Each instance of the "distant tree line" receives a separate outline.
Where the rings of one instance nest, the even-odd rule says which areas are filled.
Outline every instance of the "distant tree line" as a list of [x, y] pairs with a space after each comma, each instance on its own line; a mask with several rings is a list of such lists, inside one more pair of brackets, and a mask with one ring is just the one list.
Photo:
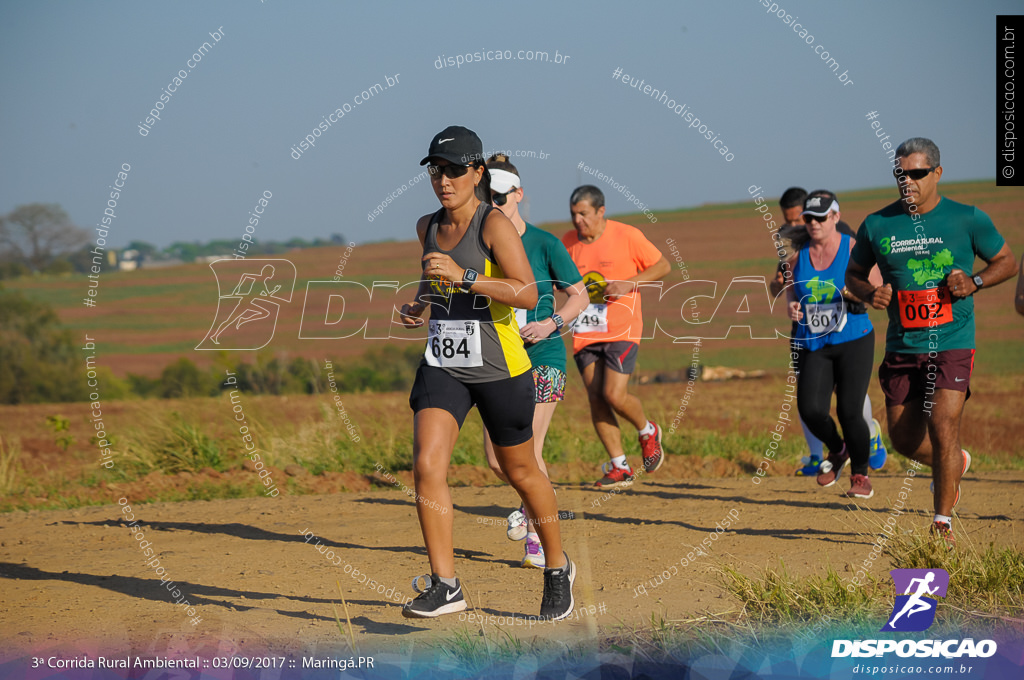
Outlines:
[[[213, 396], [225, 389], [226, 371], [232, 371], [238, 383], [230, 388], [256, 394], [313, 394], [330, 392], [327, 372], [323, 362], [299, 357], [284, 359], [262, 352], [257, 354], [254, 363], [246, 363], [235, 353], [219, 352], [213, 366], [203, 369], [184, 356], [165, 367], [158, 379], [130, 374], [125, 378], [116, 377], [100, 356], [95, 363], [99, 388], [87, 386], [86, 351], [60, 323], [54, 311], [48, 305], [29, 299], [20, 292], [7, 291], [0, 287], [0, 403], [9, 404], [88, 401], [89, 392], [98, 391], [104, 400], [138, 398], [171, 398]], [[419, 347], [384, 346], [372, 350], [355, 360], [331, 361], [336, 390], [342, 392], [409, 390], [422, 351]]]
[[[0, 216], [0, 279], [10, 279], [35, 273], [52, 274], [88, 273], [93, 262], [91, 233], [73, 224], [66, 212], [57, 204], [37, 204], [19, 206], [6, 215]], [[219, 239], [206, 242], [175, 242], [162, 249], [143, 241], [135, 240], [123, 248], [105, 252], [135, 251], [135, 259], [143, 263], [175, 261], [191, 262], [200, 257], [223, 255], [230, 257], [239, 240]], [[247, 257], [262, 255], [278, 255], [292, 250], [327, 246], [346, 245], [347, 241], [342, 234], [332, 234], [329, 238], [308, 240], [296, 237], [284, 242], [257, 240], [251, 244], [246, 252]]]

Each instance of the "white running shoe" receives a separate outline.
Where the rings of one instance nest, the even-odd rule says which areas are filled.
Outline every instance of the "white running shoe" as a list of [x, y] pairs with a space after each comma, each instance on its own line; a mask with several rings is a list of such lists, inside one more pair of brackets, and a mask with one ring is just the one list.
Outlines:
[[520, 541], [526, 538], [528, 531], [527, 522], [523, 506], [508, 515], [507, 535], [508, 539], [514, 541]]

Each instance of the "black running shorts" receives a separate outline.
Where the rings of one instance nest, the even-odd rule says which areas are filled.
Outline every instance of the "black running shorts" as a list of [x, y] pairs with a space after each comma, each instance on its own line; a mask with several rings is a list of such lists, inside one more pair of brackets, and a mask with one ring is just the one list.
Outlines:
[[533, 436], [532, 425], [535, 405], [534, 382], [532, 371], [527, 371], [516, 377], [481, 383], [464, 383], [452, 377], [443, 369], [422, 364], [418, 369], [409, 402], [414, 413], [429, 408], [437, 408], [447, 411], [455, 418], [460, 430], [470, 409], [476, 405], [494, 444], [498, 446], [515, 446], [530, 440]]

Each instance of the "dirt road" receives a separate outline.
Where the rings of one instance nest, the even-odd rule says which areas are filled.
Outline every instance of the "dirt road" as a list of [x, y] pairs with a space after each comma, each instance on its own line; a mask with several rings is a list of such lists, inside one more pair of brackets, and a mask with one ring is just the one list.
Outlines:
[[[234, 650], [303, 654], [345, 645], [333, 616], [340, 580], [359, 647], [395, 650], [445, 637], [456, 627], [481, 625], [452, 616], [428, 623], [403, 619], [397, 603], [411, 595], [410, 578], [429, 571], [411, 500], [397, 490], [362, 493], [156, 504], [130, 508], [143, 534], [137, 540], [126, 526], [120, 505], [8, 514], [0, 517], [0, 621], [5, 659], [43, 651], [71, 654], [76, 650], [141, 654], [189, 653], [222, 654]], [[518, 568], [523, 545], [506, 540], [503, 521], [513, 499], [511, 490], [497, 486], [453, 488], [458, 572], [485, 628], [502, 624], [516, 636], [593, 636], [623, 624], [645, 624], [653, 611], [677, 619], [707, 611], [718, 613], [736, 611], [739, 604], [718, 585], [713, 565], [723, 561], [750, 575], [782, 558], [793, 574], [822, 573], [829, 563], [849, 578], [866, 557], [905, 477], [875, 474], [876, 497], [855, 503], [839, 496], [839, 488], [817, 489], [812, 479], [776, 477], [755, 485], [749, 477], [680, 479], [661, 472], [610, 498], [578, 486], [559, 486], [559, 506], [575, 516], [561, 525], [568, 549], [580, 568], [576, 591], [581, 615], [567, 623], [530, 625], [522, 618], [538, 612], [542, 573]], [[960, 508], [961, 542], [1021, 545], [1024, 499], [1018, 491], [1024, 472], [970, 475]], [[927, 477], [912, 480], [908, 514], [897, 520], [902, 529], [925, 527], [930, 517]], [[888, 569], [883, 558], [871, 568], [876, 575]], [[186, 607], [195, 609], [194, 626]]]

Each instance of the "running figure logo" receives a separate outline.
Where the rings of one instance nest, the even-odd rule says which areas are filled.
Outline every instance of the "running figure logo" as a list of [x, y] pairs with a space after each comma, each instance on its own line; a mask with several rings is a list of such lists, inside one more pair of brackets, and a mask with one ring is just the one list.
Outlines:
[[935, 569], [897, 569], [890, 572], [898, 593], [904, 593], [896, 596], [892, 614], [889, 620], [880, 631], [887, 632], [892, 631], [911, 632], [925, 631], [933, 623], [938, 601], [926, 595], [934, 595], [945, 598], [949, 582], [949, 575], [944, 569]]
[[[281, 303], [290, 303], [298, 273], [291, 262], [283, 259], [265, 260], [242, 260], [226, 259], [216, 261], [210, 264], [218, 283], [218, 308], [213, 324], [197, 350], [250, 350], [259, 349], [267, 345], [273, 337], [278, 319]], [[229, 294], [222, 294], [222, 283], [237, 281]]]

